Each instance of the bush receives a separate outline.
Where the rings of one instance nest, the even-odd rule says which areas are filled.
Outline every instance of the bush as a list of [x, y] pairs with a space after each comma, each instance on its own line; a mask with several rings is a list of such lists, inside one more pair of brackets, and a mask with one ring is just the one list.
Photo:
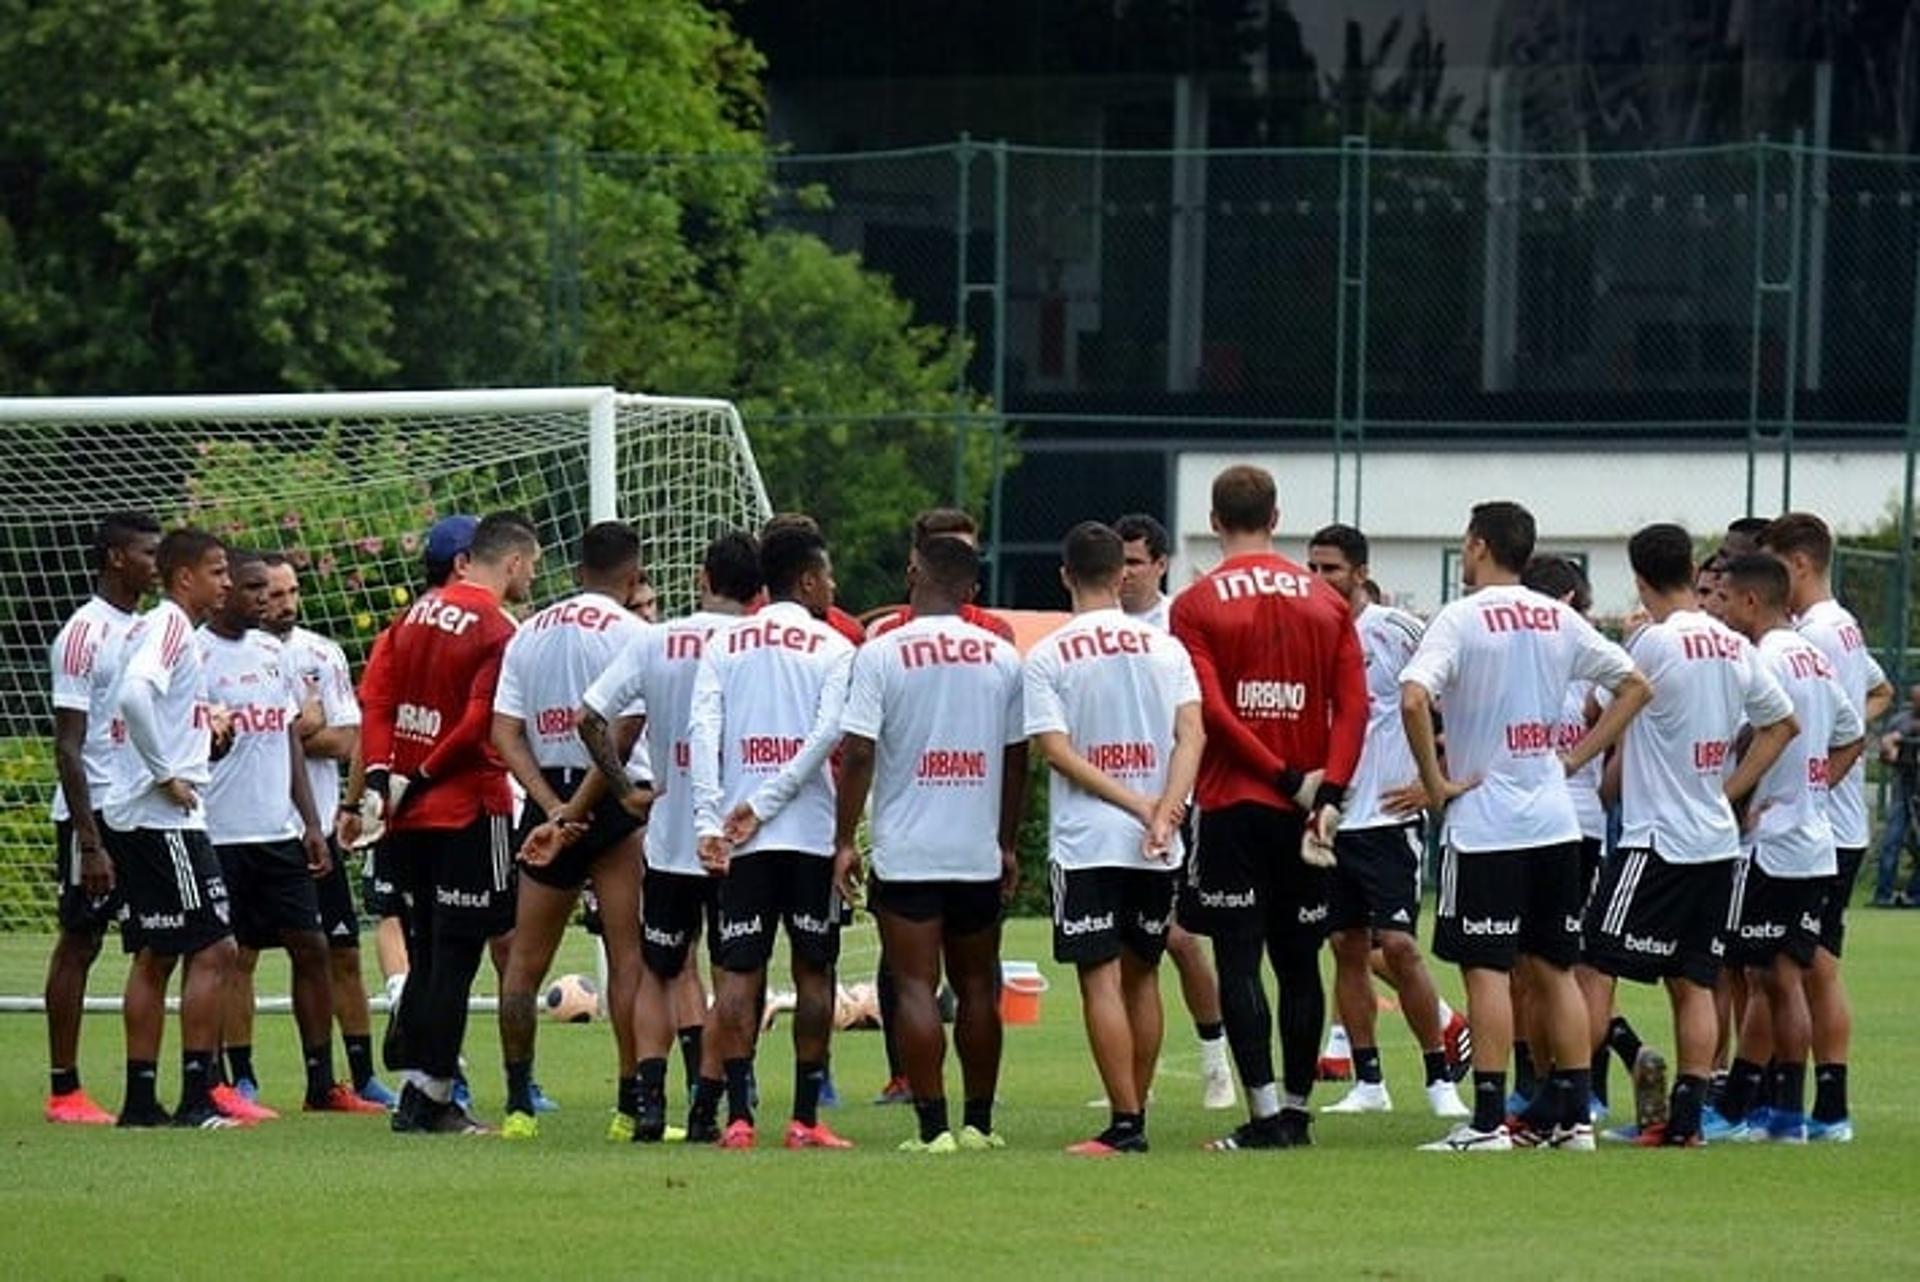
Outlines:
[[0, 931], [50, 931], [56, 924], [57, 892], [49, 874], [54, 850], [54, 832], [48, 809], [55, 774], [50, 740], [30, 738], [0, 739]]

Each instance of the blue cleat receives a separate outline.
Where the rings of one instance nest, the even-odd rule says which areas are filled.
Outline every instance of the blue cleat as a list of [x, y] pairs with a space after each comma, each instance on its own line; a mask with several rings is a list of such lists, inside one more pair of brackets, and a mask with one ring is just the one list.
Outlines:
[[1608, 1117], [1610, 1110], [1608, 1104], [1596, 1097], [1590, 1096], [1588, 1109], [1590, 1122], [1598, 1128]]
[[370, 1078], [356, 1093], [360, 1099], [380, 1105], [391, 1111], [397, 1106], [397, 1097], [377, 1078]]
[[471, 1111], [472, 1099], [470, 1086], [463, 1072], [455, 1079], [451, 1095], [451, 1103], [462, 1110]]
[[547, 1097], [537, 1083], [530, 1083], [530, 1092], [535, 1114], [544, 1114], [558, 1111], [560, 1107], [558, 1103]]
[[1854, 1130], [1849, 1117], [1829, 1122], [1823, 1122], [1816, 1119], [1809, 1119], [1806, 1125], [1806, 1140], [1810, 1143], [1851, 1143], [1854, 1139]]
[[1754, 1107], [1749, 1111], [1744, 1119], [1751, 1130], [1757, 1133], [1763, 1133], [1767, 1129], [1774, 1111], [1771, 1107], [1762, 1105]]
[[1506, 1114], [1510, 1117], [1518, 1117], [1524, 1115], [1530, 1102], [1530, 1097], [1516, 1090], [1510, 1093], [1506, 1101]]
[[1640, 1138], [1641, 1130], [1638, 1125], [1630, 1123], [1622, 1126], [1606, 1130], [1601, 1133], [1601, 1138], [1610, 1142], [1628, 1144], [1637, 1144]]
[[829, 1069], [824, 1077], [818, 1102], [821, 1107], [832, 1108], [839, 1106], [840, 1100]]
[[250, 1103], [257, 1102], [259, 1091], [257, 1084], [254, 1079], [244, 1077], [235, 1079], [233, 1086], [237, 1094]]
[[1736, 1122], [1728, 1119], [1716, 1108], [1710, 1105], [1702, 1109], [1700, 1128], [1701, 1135], [1710, 1142], [1740, 1138], [1735, 1132], [1744, 1132], [1750, 1129], [1745, 1117]]
[[1764, 1135], [1765, 1142], [1795, 1145], [1803, 1145], [1809, 1142], [1809, 1124], [1804, 1114], [1775, 1110], [1770, 1113]]

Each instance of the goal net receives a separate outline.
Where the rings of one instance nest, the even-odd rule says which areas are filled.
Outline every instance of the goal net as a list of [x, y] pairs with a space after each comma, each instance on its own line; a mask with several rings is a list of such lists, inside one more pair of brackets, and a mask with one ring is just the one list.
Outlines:
[[664, 614], [691, 609], [701, 551], [722, 528], [758, 528], [769, 508], [738, 414], [724, 401], [631, 395], [585, 389], [65, 400], [0, 399], [0, 933], [54, 929], [53, 838], [47, 809], [53, 786], [48, 650], [57, 629], [90, 592], [89, 543], [98, 518], [113, 510], [146, 510], [168, 525], [195, 524], [242, 548], [285, 551], [301, 569], [303, 623], [340, 643], [357, 669], [375, 635], [421, 586], [420, 549], [426, 528], [441, 515], [515, 509], [533, 517], [547, 551], [533, 599], [542, 602], [570, 591], [576, 539], [591, 521], [618, 517], [636, 525]]

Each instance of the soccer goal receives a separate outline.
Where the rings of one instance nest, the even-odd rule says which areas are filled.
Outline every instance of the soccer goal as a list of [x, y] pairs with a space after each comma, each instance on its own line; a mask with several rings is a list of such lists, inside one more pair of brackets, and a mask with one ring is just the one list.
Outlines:
[[0, 934], [53, 930], [52, 832], [46, 809], [54, 786], [47, 648], [63, 620], [90, 592], [89, 541], [101, 515], [121, 509], [149, 510], [165, 524], [196, 524], [243, 548], [286, 551], [302, 568], [303, 622], [340, 643], [357, 669], [378, 630], [419, 590], [422, 534], [439, 515], [512, 509], [531, 515], [547, 547], [536, 601], [571, 591], [570, 569], [577, 537], [591, 521], [619, 518], [636, 526], [663, 613], [690, 609], [701, 551], [717, 530], [758, 527], [770, 510], [739, 415], [726, 401], [624, 394], [607, 387], [478, 391], [0, 400]]

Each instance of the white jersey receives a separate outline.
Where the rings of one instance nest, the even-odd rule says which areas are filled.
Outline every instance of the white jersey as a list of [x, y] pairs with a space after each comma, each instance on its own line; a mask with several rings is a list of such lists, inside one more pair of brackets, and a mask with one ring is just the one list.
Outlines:
[[645, 831], [645, 857], [648, 868], [685, 875], [705, 875], [697, 857], [690, 763], [689, 725], [694, 687], [702, 654], [712, 634], [739, 621], [739, 616], [700, 611], [690, 616], [642, 628], [583, 695], [582, 703], [609, 722], [637, 704], [648, 710], [644, 741], [656, 795]]
[[1790, 697], [1799, 732], [1755, 788], [1749, 811], [1755, 816], [1751, 840], [1757, 862], [1771, 876], [1787, 878], [1829, 877], [1838, 871], [1836, 844], [1829, 818], [1829, 751], [1863, 738], [1864, 725], [1839, 682], [1832, 664], [1816, 647], [1790, 629], [1782, 628], [1765, 633], [1756, 647], [1764, 665]]
[[[1566, 777], [1582, 838], [1603, 841], [1606, 834], [1606, 812], [1600, 794], [1605, 764], [1604, 755], [1597, 755], [1580, 770]], [[1584, 738], [1590, 728], [1587, 719], [1587, 703], [1595, 688], [1590, 681], [1575, 681], [1569, 688], [1556, 731], [1556, 751], [1562, 754], [1570, 753]]]
[[[1835, 600], [1830, 599], [1813, 604], [1794, 622], [1797, 631], [1826, 656], [1856, 715], [1863, 718], [1867, 692], [1885, 679], [1869, 652], [1864, 634], [1855, 617]], [[1828, 810], [1836, 845], [1843, 850], [1867, 846], [1869, 833], [1863, 769], [1856, 768], [1831, 792]]]
[[[1077, 753], [1106, 775], [1137, 793], [1156, 798], [1164, 791], [1179, 708], [1201, 702], [1198, 681], [1187, 649], [1168, 633], [1131, 620], [1116, 607], [1078, 614], [1035, 646], [1026, 660], [1023, 695], [1026, 734], [1065, 733]], [[1143, 849], [1145, 827], [1135, 816], [1073, 785], [1056, 771], [1049, 771], [1050, 859], [1065, 870], [1108, 866], [1170, 872], [1182, 862], [1185, 848], [1177, 831], [1166, 859], [1148, 859]]]
[[[178, 604], [168, 599], [143, 616], [130, 632], [121, 668], [110, 701], [116, 715], [129, 721], [127, 743], [113, 754], [104, 809], [109, 825], [117, 830], [150, 829], [205, 829], [204, 791], [210, 779], [211, 727], [203, 668], [191, 620]], [[202, 804], [186, 813], [155, 786], [171, 778], [190, 784], [202, 793]], [[135, 727], [128, 715], [128, 705], [137, 698], [152, 709], [151, 737]]]
[[[296, 699], [303, 703], [310, 693], [318, 697], [326, 729], [360, 726], [362, 718], [349, 666], [341, 647], [312, 630], [295, 626], [282, 641], [283, 664]], [[321, 830], [331, 833], [338, 808], [341, 789], [341, 763], [339, 759], [307, 756], [306, 771]]]
[[524, 620], [505, 648], [494, 701], [494, 712], [521, 720], [536, 763], [543, 769], [589, 770], [593, 762], [577, 735], [576, 714], [585, 691], [647, 626], [620, 604], [600, 593], [584, 592], [547, 606]]
[[1391, 607], [1368, 603], [1355, 619], [1366, 669], [1369, 700], [1369, 717], [1361, 756], [1346, 793], [1342, 829], [1355, 830], [1406, 824], [1407, 817], [1390, 814], [1381, 806], [1384, 792], [1418, 781], [1418, 770], [1407, 739], [1400, 711], [1401, 672], [1417, 650], [1425, 627], [1415, 616]]
[[1723, 787], [1734, 760], [1733, 745], [1743, 721], [1761, 728], [1791, 716], [1792, 702], [1766, 669], [1751, 643], [1699, 610], [1681, 610], [1643, 628], [1633, 640], [1632, 657], [1653, 686], [1653, 700], [1627, 730], [1622, 745], [1622, 848], [1650, 848], [1668, 863], [1697, 863], [1738, 858], [1743, 851], [1739, 829]]
[[876, 877], [889, 881], [997, 881], [1001, 872], [998, 839], [1005, 747], [1024, 742], [1021, 662], [1013, 645], [952, 615], [921, 616], [868, 642], [855, 657], [842, 730], [875, 741], [876, 759], [872, 804], [873, 867]]
[[1154, 604], [1146, 610], [1136, 613], [1128, 612], [1127, 617], [1137, 622], [1144, 623], [1164, 632], [1170, 632], [1170, 612], [1173, 600], [1172, 595], [1163, 593], [1157, 596]]
[[1447, 770], [1452, 779], [1480, 781], [1448, 806], [1443, 824], [1449, 847], [1465, 852], [1525, 849], [1579, 840], [1580, 827], [1555, 744], [1569, 686], [1581, 679], [1612, 690], [1634, 670], [1631, 659], [1576, 612], [1560, 602], [1515, 584], [1490, 586], [1445, 606], [1430, 623], [1415, 655], [1401, 673], [1401, 682], [1422, 685], [1439, 704], [1444, 717]]
[[[102, 807], [109, 783], [110, 762], [117, 743], [124, 742], [124, 726], [109, 703], [123, 655], [126, 638], [139, 616], [122, 611], [96, 595], [77, 609], [57, 634], [49, 652], [52, 681], [52, 700], [54, 708], [86, 714], [86, 730], [82, 745], [82, 760], [92, 808]], [[62, 788], [56, 783], [50, 817], [59, 822], [70, 818], [70, 810]]]
[[720, 836], [726, 815], [744, 801], [763, 821], [753, 839], [733, 849], [735, 857], [769, 849], [830, 857], [833, 851], [835, 791], [827, 760], [837, 743], [854, 650], [848, 640], [796, 602], [777, 602], [713, 635], [700, 661], [690, 715], [691, 771], [697, 836]]
[[211, 781], [203, 796], [209, 837], [215, 846], [288, 840], [299, 837], [302, 827], [292, 802], [290, 735], [299, 711], [298, 696], [285, 668], [283, 644], [265, 632], [252, 629], [233, 641], [203, 627], [197, 634], [209, 701], [229, 711], [234, 735], [228, 752], [211, 766]]

